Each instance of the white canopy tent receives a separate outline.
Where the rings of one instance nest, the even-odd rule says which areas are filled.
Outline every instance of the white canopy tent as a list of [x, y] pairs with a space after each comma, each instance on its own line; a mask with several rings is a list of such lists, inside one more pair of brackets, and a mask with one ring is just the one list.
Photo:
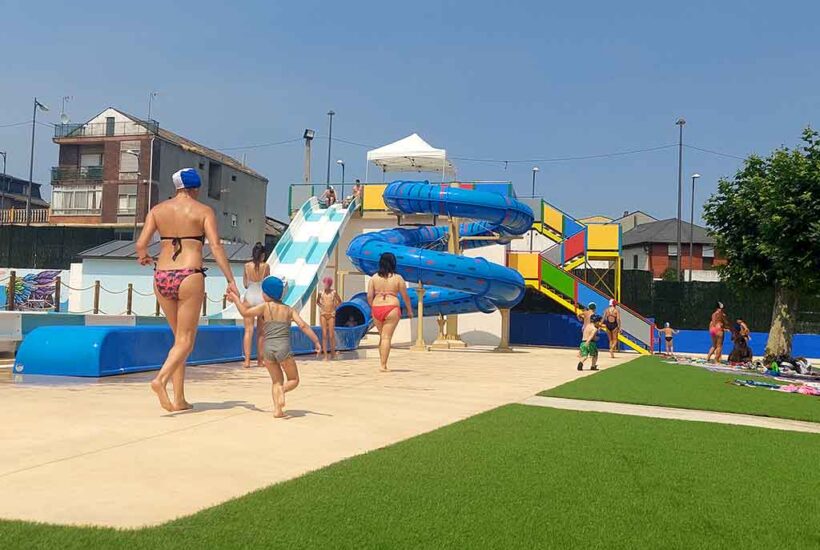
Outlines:
[[397, 141], [368, 152], [365, 182], [368, 181], [369, 164], [372, 163], [380, 167], [383, 173], [392, 172], [441, 172], [443, 181], [445, 175], [455, 175], [455, 169], [453, 165], [446, 157], [446, 150], [432, 147], [417, 134], [413, 134]]

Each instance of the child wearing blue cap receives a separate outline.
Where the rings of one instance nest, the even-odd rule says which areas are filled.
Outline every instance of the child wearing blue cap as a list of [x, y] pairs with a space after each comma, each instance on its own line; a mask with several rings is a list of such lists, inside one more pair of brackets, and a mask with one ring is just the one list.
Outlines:
[[281, 302], [285, 292], [285, 283], [276, 276], [267, 276], [261, 283], [264, 303], [254, 306], [247, 306], [233, 290], [228, 293], [228, 300], [235, 304], [239, 312], [246, 318], [261, 317], [263, 321], [263, 346], [261, 350], [257, 350], [272, 379], [272, 392], [274, 417], [279, 418], [285, 417], [285, 394], [298, 386], [299, 382], [298, 368], [291, 350], [291, 326], [294, 322], [304, 334], [313, 342], [317, 355], [322, 352], [321, 343], [313, 330], [302, 320], [297, 311]]

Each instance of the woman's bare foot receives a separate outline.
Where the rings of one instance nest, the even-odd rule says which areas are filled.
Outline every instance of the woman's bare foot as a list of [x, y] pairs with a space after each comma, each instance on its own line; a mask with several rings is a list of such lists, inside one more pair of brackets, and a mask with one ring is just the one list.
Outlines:
[[168, 396], [167, 391], [165, 387], [158, 379], [154, 379], [150, 384], [151, 389], [157, 396], [159, 400], [161, 407], [167, 411], [173, 412], [174, 408]]
[[273, 414], [274, 418], [285, 418], [288, 416], [287, 415], [283, 410], [279, 409], [275, 409]]
[[247, 369], [250, 368], [250, 361], [248, 361], [243, 364], [243, 368]]
[[181, 404], [174, 403], [174, 411], [181, 411], [193, 409], [193, 405], [188, 402], [184, 400], [183, 400]]
[[389, 370], [387, 366], [384, 365], [379, 368], [380, 372], [389, 372]]

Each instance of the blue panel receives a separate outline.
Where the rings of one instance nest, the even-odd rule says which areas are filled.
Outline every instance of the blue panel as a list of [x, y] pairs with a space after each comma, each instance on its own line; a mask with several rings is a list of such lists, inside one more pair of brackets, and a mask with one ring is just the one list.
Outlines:
[[[673, 338], [675, 353], [707, 353], [711, 345], [711, 338], [707, 330], [682, 330]], [[793, 345], [792, 356], [797, 357], [804, 357], [815, 358], [820, 357], [820, 335], [814, 334], [796, 334], [793, 338]], [[755, 356], [763, 356], [767, 340], [769, 334], [761, 332], [752, 332], [750, 346]], [[728, 356], [733, 347], [730, 337], [730, 333], [726, 333], [723, 346], [724, 359]], [[656, 340], [655, 351], [664, 350], [663, 338], [659, 336]]]
[[[582, 339], [581, 323], [572, 315], [545, 313], [523, 313], [512, 311], [510, 322], [510, 340], [511, 344], [549, 346], [575, 348], [579, 346]], [[605, 332], [600, 332], [597, 343], [600, 350], [608, 350], [609, 342]]]
[[578, 296], [577, 303], [587, 306], [590, 302], [594, 302], [597, 307], [597, 313], [601, 316], [608, 306], [609, 302], [608, 298], [589, 286], [579, 281], [578, 284]]
[[574, 235], [583, 230], [584, 226], [575, 221], [564, 213], [563, 220], [563, 234], [564, 238], [568, 238]]
[[[173, 334], [167, 326], [140, 326], [132, 327], [96, 326], [57, 327], [41, 327], [33, 331], [23, 340], [15, 359], [15, 372], [23, 374], [97, 377], [160, 369], [173, 343]], [[243, 326], [201, 326], [194, 347], [187, 364], [194, 365], [239, 361], [243, 359], [242, 348]], [[337, 327], [337, 349], [342, 350], [355, 349], [369, 326], [365, 324], [354, 327]], [[292, 327], [293, 354], [314, 353], [313, 343], [296, 327]], [[315, 334], [321, 335], [320, 327], [312, 327]], [[252, 355], [256, 354], [254, 337]]]

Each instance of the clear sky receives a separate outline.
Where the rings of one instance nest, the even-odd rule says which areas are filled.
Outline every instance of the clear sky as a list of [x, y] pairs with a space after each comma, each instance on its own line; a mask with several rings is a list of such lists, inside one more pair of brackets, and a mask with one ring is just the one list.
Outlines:
[[[576, 215], [615, 214], [638, 208], [663, 218], [676, 215], [677, 149], [673, 147], [639, 154], [571, 161], [529, 161], [604, 154], [676, 144], [678, 116], [686, 117], [685, 143], [739, 157], [796, 142], [805, 124], [820, 125], [819, 1], [797, 0], [786, 8], [770, 2], [727, 1], [647, 2], [438, 1], [388, 2], [144, 1], [136, 3], [5, 0], [0, 7], [0, 126], [29, 120], [35, 94], [52, 108], [39, 119], [56, 123], [62, 95], [74, 96], [65, 109], [75, 123], [83, 121], [109, 105], [145, 117], [149, 90], [159, 91], [152, 113], [162, 126], [219, 150], [298, 138], [307, 126], [327, 135], [327, 110], [335, 109], [334, 137], [377, 147], [415, 132], [457, 158], [527, 160], [513, 163], [455, 160], [460, 180], [512, 180], [520, 194], [529, 194], [532, 165], [539, 165], [538, 190], [550, 201]], [[268, 214], [285, 217], [288, 183], [301, 181], [303, 154], [301, 142], [227, 151], [269, 177]], [[720, 176], [733, 174], [739, 160], [686, 148], [684, 160], [687, 217], [690, 173], [702, 173], [696, 200], [698, 211]], [[30, 125], [0, 127], [0, 150], [8, 150], [9, 173], [28, 177]], [[37, 126], [35, 179], [44, 183], [58, 158], [49, 127]], [[347, 161], [347, 181], [364, 176], [366, 147], [334, 141], [333, 158]], [[315, 142], [313, 180], [324, 183], [327, 141]], [[341, 178], [334, 163], [333, 180]]]

